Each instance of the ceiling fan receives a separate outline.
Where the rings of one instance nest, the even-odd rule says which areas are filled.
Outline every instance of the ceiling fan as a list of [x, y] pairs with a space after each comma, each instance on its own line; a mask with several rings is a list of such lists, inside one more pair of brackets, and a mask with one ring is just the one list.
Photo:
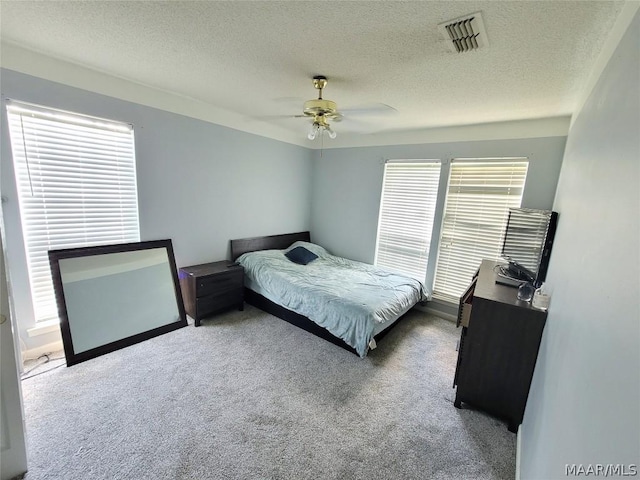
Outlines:
[[[294, 117], [306, 117], [312, 120], [311, 127], [308, 133], [309, 140], [314, 140], [318, 134], [322, 135], [326, 131], [331, 139], [335, 138], [337, 134], [331, 127], [330, 122], [341, 122], [344, 118], [344, 114], [338, 110], [336, 102], [322, 98], [323, 90], [327, 86], [328, 80], [325, 76], [317, 75], [312, 78], [313, 84], [318, 91], [318, 98], [316, 99], [305, 101], [303, 107], [303, 115], [297, 115]], [[348, 115], [353, 114], [383, 114], [397, 111], [394, 108], [384, 104], [375, 104], [377, 105], [359, 109], [342, 110]]]
[[328, 82], [327, 78], [323, 76], [313, 76], [313, 85], [318, 91], [318, 99], [309, 100], [304, 103], [303, 112], [304, 116], [311, 117], [313, 120], [308, 136], [309, 140], [314, 140], [319, 132], [322, 130], [326, 131], [331, 139], [336, 138], [336, 132], [332, 130], [328, 120], [340, 121], [343, 115], [338, 112], [336, 103], [322, 98], [322, 93]]

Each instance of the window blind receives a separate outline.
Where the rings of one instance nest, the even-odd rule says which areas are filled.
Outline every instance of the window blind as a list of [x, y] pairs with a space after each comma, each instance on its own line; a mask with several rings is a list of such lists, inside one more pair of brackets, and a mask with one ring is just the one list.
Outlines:
[[131, 125], [10, 101], [7, 105], [9, 127], [31, 292], [36, 322], [58, 318], [47, 250], [140, 241], [137, 198], [134, 140], [134, 133]]
[[467, 288], [482, 260], [499, 258], [509, 207], [520, 207], [529, 162], [525, 157], [516, 159], [456, 159], [452, 160], [434, 284], [434, 296], [450, 301], [457, 301]]
[[378, 227], [375, 259], [374, 264], [406, 274], [424, 283], [431, 239], [441, 166], [440, 161], [428, 161], [390, 161], [385, 164], [383, 185]]

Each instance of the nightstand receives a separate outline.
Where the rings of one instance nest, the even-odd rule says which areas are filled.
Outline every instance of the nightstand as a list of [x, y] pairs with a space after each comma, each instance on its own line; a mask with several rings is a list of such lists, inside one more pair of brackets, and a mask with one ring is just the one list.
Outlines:
[[244, 270], [242, 266], [229, 261], [220, 261], [205, 264], [183, 267], [179, 269], [179, 277], [185, 309], [188, 315], [194, 319], [196, 327], [200, 326], [200, 320], [210, 315], [236, 306], [242, 311], [244, 306]]

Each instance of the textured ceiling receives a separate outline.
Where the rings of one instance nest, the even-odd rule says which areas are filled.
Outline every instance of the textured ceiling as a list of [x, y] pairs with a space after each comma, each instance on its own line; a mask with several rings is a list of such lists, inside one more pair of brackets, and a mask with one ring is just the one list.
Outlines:
[[[397, 113], [384, 116], [348, 116], [336, 129], [342, 136], [350, 131], [369, 132], [409, 130], [570, 115], [606, 38], [625, 2], [599, 1], [491, 1], [476, 2], [330, 1], [262, 1], [166, 2], [136, 1], [36, 2], [3, 0], [0, 4], [2, 41], [197, 101], [241, 115], [249, 126], [269, 121], [305, 135], [307, 119], [278, 117], [301, 113], [303, 100], [316, 97], [310, 78], [319, 73], [330, 78], [324, 97], [336, 101], [342, 110], [382, 103], [395, 107]], [[460, 54], [450, 52], [437, 28], [438, 23], [481, 10], [490, 46], [477, 51]]]

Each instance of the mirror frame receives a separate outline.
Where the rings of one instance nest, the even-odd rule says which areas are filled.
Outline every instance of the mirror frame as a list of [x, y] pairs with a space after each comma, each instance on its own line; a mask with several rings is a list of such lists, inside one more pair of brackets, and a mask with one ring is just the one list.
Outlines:
[[[60, 326], [67, 366], [71, 366], [76, 364], [149, 339], [180, 328], [187, 326], [186, 317], [171, 240], [161, 240], [99, 246], [52, 250], [48, 252], [54, 289], [60, 322]], [[59, 261], [65, 259], [153, 249], [166, 248], [173, 282], [179, 319], [170, 323], [84, 351], [75, 354], [73, 346], [73, 340], [70, 327], [63, 287]]]

